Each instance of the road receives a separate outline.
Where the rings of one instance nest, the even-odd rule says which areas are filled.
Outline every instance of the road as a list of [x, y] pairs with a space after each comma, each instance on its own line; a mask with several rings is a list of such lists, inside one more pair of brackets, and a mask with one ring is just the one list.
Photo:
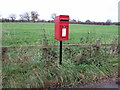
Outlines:
[[83, 86], [78, 84], [79, 85], [72, 86], [72, 88], [119, 88], [119, 90], [120, 90], [120, 78], [108, 78], [110, 79], [106, 79], [99, 81], [101, 82], [93, 83], [86, 85]]

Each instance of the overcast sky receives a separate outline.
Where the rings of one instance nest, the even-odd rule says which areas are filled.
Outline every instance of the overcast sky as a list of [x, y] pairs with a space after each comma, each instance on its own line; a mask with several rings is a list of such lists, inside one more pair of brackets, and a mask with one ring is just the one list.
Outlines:
[[114, 22], [118, 21], [118, 4], [119, 0], [0, 0], [0, 15], [2, 15], [4, 17], [8, 17], [10, 13], [11, 15], [12, 13], [16, 14], [18, 18], [20, 13], [21, 14], [25, 12], [36, 11], [40, 14], [40, 19], [47, 19], [45, 20], [51, 19], [51, 14], [53, 13], [57, 13], [57, 15], [69, 15], [71, 19], [74, 19], [82, 21], [86, 21], [88, 19], [92, 21], [99, 21], [103, 22], [107, 20], [107, 19], [111, 19]]

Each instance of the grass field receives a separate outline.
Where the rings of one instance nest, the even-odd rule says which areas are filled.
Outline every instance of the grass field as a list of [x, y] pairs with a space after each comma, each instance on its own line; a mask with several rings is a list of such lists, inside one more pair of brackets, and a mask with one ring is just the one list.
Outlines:
[[[117, 56], [118, 56], [116, 52], [110, 52], [110, 48], [108, 47], [94, 47], [84, 48], [78, 47], [76, 48], [63, 48], [63, 60], [62, 65], [59, 65], [59, 49], [57, 48], [39, 49], [29, 49], [27, 48], [23, 49], [21, 48], [13, 50], [8, 50], [5, 55], [2, 64], [2, 82], [3, 88], [30, 88], [53, 87], [51, 86], [58, 87], [62, 87], [77, 84], [77, 83], [81, 84], [85, 84], [91, 82], [96, 82], [100, 80], [101, 79], [107, 78], [111, 76], [115, 76], [117, 74], [118, 70], [118, 61]], [[2, 26], [2, 31], [3, 35], [2, 40], [2, 46], [18, 46], [37, 45], [41, 45], [43, 40], [47, 37], [49, 44], [59, 44], [59, 41], [55, 40], [54, 37], [54, 24], [52, 23], [3, 23]], [[101, 43], [109, 43], [113, 40], [117, 39], [118, 35], [118, 26], [112, 25], [109, 26], [105, 25], [106, 26], [98, 25], [88, 25], [74, 24], [70, 24], [70, 32], [69, 39], [68, 41], [64, 41], [64, 44], [78, 44], [95, 43], [97, 39], [101, 40]]]
[[[2, 45], [5, 46], [10, 46], [33, 45], [38, 45], [42, 44], [42, 40], [44, 37], [44, 33], [46, 34], [48, 41], [49, 39], [49, 44], [56, 44], [60, 43], [58, 41], [54, 39], [54, 24], [52, 23], [4, 23], [2, 24], [3, 32], [3, 38]], [[81, 43], [93, 43], [96, 41], [94, 40], [100, 39], [102, 43], [109, 43], [113, 40], [118, 37], [118, 26], [112, 25], [104, 25], [106, 26], [100, 25], [87, 25], [75, 24], [71, 24], [70, 27], [69, 39], [68, 41], [64, 41], [64, 43], [76, 44]]]

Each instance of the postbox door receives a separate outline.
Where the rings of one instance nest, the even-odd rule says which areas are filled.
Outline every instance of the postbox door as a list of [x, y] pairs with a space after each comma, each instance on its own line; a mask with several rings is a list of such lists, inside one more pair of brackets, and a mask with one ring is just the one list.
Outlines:
[[68, 36], [68, 26], [66, 25], [61, 25], [61, 37], [63, 38], [67, 38]]
[[67, 35], [66, 30], [67, 32], [66, 28], [62, 28], [62, 37], [66, 37], [66, 33]]

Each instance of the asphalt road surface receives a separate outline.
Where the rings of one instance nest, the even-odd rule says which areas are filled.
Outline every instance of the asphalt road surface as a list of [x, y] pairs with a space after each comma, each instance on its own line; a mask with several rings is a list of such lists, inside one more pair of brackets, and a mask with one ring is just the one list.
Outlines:
[[120, 78], [108, 78], [110, 79], [105, 79], [100, 81], [100, 82], [89, 84], [84, 86], [78, 85], [72, 87], [79, 88], [119, 88], [119, 90], [120, 90]]

